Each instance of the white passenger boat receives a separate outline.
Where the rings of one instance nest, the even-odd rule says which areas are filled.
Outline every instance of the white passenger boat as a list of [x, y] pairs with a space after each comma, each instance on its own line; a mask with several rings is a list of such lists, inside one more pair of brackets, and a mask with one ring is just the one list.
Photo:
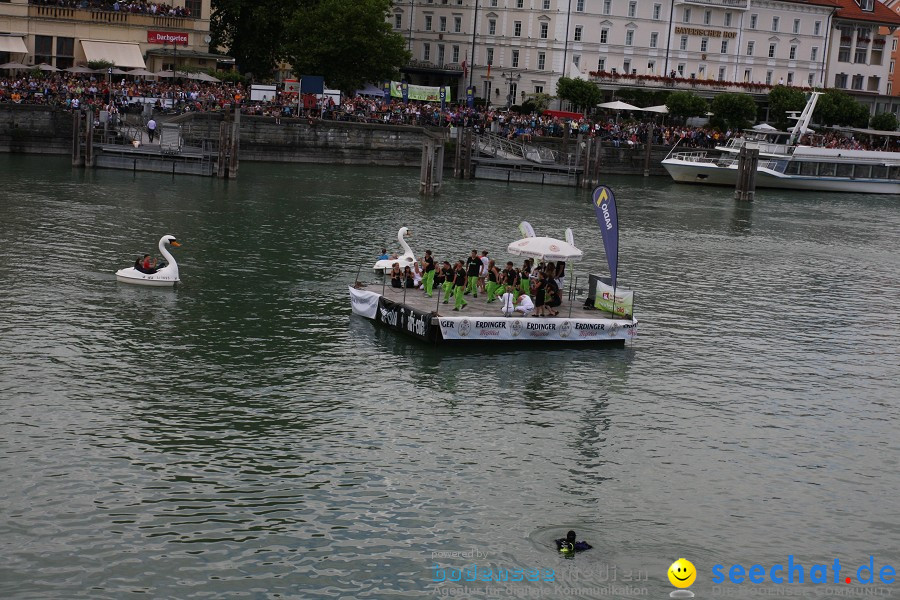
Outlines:
[[[759, 160], [755, 186], [785, 189], [884, 194], [900, 194], [900, 152], [819, 147], [798, 143], [809, 132], [808, 128], [819, 93], [814, 91], [791, 132], [767, 131], [749, 131], [742, 137], [733, 138], [724, 146], [717, 146], [714, 151], [673, 151], [661, 162], [675, 182], [735, 186], [738, 175], [739, 153], [744, 146], [759, 149]], [[854, 131], [888, 138], [899, 137], [900, 133], [865, 130]]]

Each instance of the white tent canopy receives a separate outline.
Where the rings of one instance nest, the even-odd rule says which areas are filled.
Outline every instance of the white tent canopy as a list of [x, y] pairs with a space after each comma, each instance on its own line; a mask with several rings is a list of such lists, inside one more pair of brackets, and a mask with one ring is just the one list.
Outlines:
[[561, 240], [547, 237], [529, 237], [511, 242], [506, 250], [512, 255], [526, 256], [543, 260], [554, 261], [580, 261], [583, 255], [582, 251], [573, 245]]
[[640, 109], [645, 112], [651, 112], [664, 114], [668, 114], [668, 108], [664, 105], [653, 106]]
[[4, 52], [8, 52], [16, 54], [27, 54], [28, 50], [23, 38], [23, 35], [12, 35], [0, 34], [0, 51]]
[[614, 110], [642, 110], [637, 107], [627, 103], [619, 101], [613, 101], [611, 102], [604, 103], [597, 105], [600, 108], [604, 108]]
[[756, 125], [751, 128], [757, 131], [777, 131], [777, 128], [774, 127], [766, 123], [763, 123]]
[[27, 65], [21, 63], [13, 62], [8, 63], [0, 64], [0, 69], [13, 69], [18, 70], [22, 69], [26, 70], [32, 68]]
[[105, 60], [118, 67], [147, 68], [139, 44], [135, 43], [99, 41], [93, 40], [82, 40], [81, 42], [87, 61], [94, 61]]

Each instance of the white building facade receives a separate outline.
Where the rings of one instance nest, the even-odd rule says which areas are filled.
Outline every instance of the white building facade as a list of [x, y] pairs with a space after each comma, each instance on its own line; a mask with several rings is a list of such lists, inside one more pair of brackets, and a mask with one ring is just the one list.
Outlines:
[[395, 29], [406, 37], [413, 59], [405, 74], [414, 82], [429, 85], [454, 85], [459, 95], [471, 84], [477, 95], [495, 104], [520, 103], [529, 93], [555, 93], [556, 82], [562, 76], [591, 78], [603, 86], [663, 85], [679, 87], [698, 86], [716, 90], [765, 92], [767, 85], [785, 84], [806, 87], [841, 87], [850, 91], [886, 94], [889, 77], [889, 41], [879, 34], [879, 25], [897, 27], [900, 17], [892, 24], [875, 0], [806, 0], [409, 0], [398, 0], [391, 15]]

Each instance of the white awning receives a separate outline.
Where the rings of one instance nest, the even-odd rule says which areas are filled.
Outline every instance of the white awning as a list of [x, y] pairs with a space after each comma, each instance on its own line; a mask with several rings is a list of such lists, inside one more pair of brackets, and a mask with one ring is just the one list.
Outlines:
[[14, 53], [22, 53], [27, 54], [28, 50], [25, 44], [22, 36], [0, 35], [0, 51]]
[[142, 53], [139, 44], [135, 43], [98, 41], [82, 40], [81, 42], [87, 61], [105, 60], [111, 62], [117, 67], [146, 68]]

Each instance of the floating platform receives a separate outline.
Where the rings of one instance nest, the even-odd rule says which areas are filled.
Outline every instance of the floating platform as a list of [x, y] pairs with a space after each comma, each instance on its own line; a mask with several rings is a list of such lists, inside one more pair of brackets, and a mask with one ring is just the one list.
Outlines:
[[487, 304], [485, 294], [475, 298], [464, 296], [468, 305], [460, 311], [453, 311], [453, 298], [445, 305], [436, 288], [433, 298], [428, 298], [421, 289], [399, 289], [372, 285], [349, 288], [352, 312], [420, 340], [435, 344], [446, 342], [462, 343], [471, 342], [546, 342], [623, 344], [637, 335], [637, 318], [612, 318], [610, 314], [595, 309], [585, 310], [582, 305], [570, 305], [565, 301], [558, 309], [560, 315], [553, 317], [505, 316], [500, 312], [500, 302]]

